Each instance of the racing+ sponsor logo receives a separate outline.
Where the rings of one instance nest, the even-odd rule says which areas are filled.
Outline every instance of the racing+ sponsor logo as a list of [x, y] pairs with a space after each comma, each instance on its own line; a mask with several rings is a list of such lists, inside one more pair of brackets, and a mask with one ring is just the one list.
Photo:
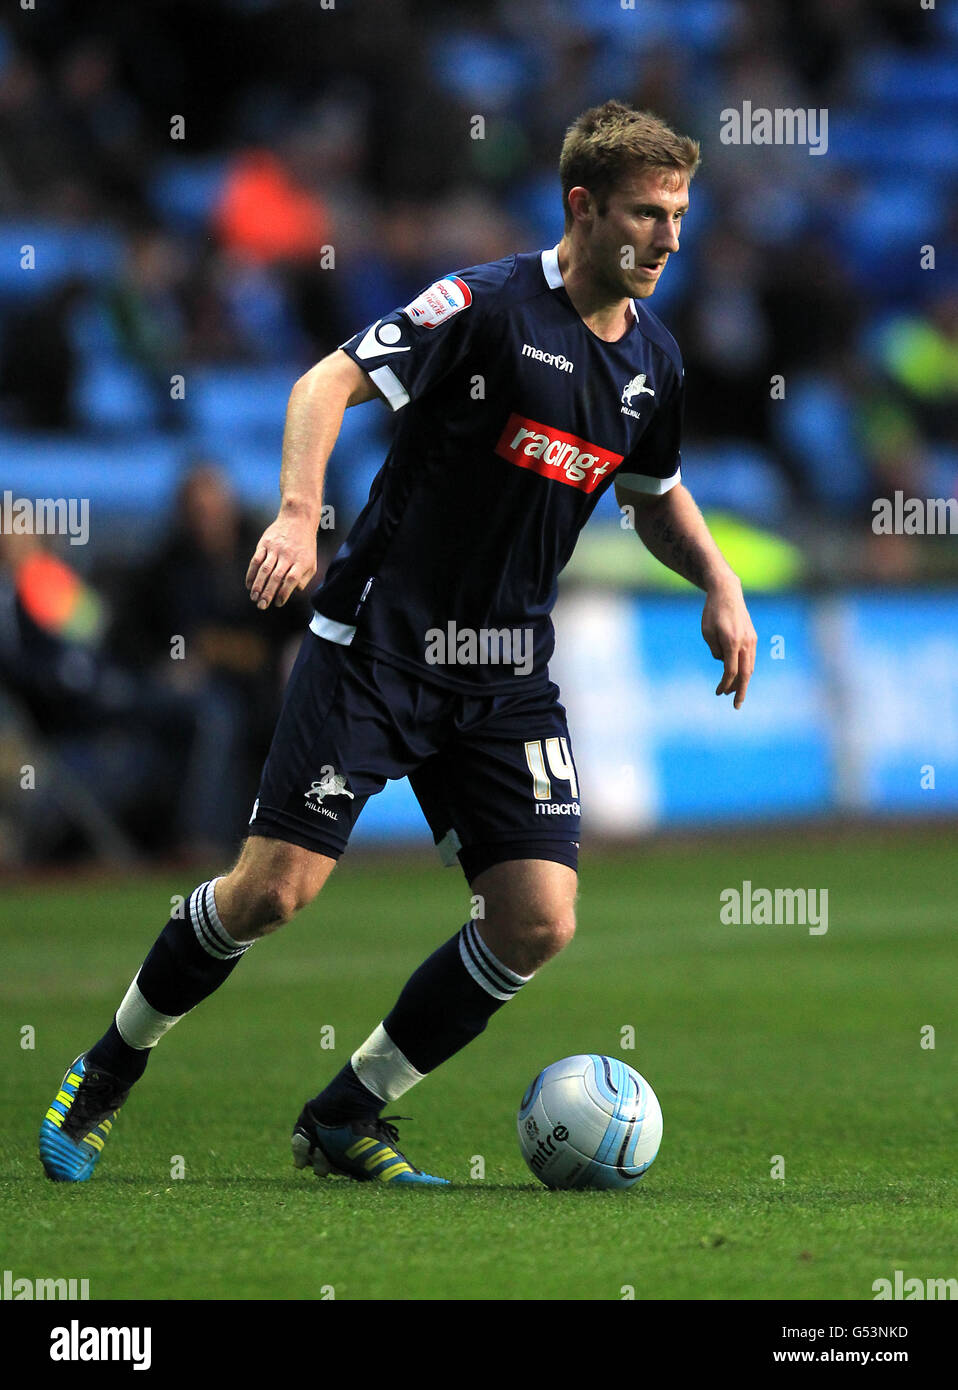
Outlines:
[[624, 457], [574, 435], [512, 413], [494, 450], [499, 456], [521, 467], [589, 493], [597, 487], [607, 473], [618, 467]]

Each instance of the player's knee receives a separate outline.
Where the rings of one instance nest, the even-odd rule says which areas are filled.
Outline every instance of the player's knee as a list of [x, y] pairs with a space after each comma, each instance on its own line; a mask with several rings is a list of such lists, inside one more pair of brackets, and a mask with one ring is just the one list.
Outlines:
[[267, 932], [290, 922], [293, 918], [308, 901], [308, 896], [293, 883], [279, 880], [262, 885], [255, 906], [255, 915], [261, 930]]
[[574, 909], [570, 907], [559, 907], [551, 906], [525, 913], [515, 927], [515, 935], [522, 942], [527, 962], [532, 969], [537, 969], [565, 948], [573, 938], [576, 926]]
[[266, 881], [243, 889], [235, 895], [229, 930], [237, 939], [249, 940], [264, 936], [286, 924], [315, 897], [307, 886], [290, 880], [276, 879]]
[[570, 908], [565, 911], [551, 915], [547, 925], [546, 941], [552, 955], [557, 954], [570, 944], [575, 934], [576, 924], [574, 909]]

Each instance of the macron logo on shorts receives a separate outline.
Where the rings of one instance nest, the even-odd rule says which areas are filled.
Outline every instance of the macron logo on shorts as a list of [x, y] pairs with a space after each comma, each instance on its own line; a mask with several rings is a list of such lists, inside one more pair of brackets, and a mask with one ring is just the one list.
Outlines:
[[611, 452], [571, 434], [512, 413], [495, 448], [495, 452], [510, 462], [588, 493], [592, 492], [607, 474], [619, 466], [624, 456]]

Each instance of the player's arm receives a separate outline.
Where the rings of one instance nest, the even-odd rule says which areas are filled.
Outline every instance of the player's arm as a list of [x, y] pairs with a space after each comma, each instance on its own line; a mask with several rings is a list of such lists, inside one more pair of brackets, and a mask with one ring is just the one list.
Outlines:
[[281, 505], [276, 519], [263, 534], [251, 560], [245, 583], [259, 609], [284, 605], [294, 591], [308, 587], [316, 572], [316, 538], [321, 519], [323, 486], [327, 462], [338, 437], [346, 408], [380, 396], [367, 374], [344, 351], [336, 350], [307, 371], [292, 387], [286, 414], [280, 479]]
[[616, 486], [616, 496], [620, 507], [629, 507], [640, 539], [657, 559], [707, 593], [702, 619], [702, 634], [713, 656], [724, 663], [724, 671], [715, 694], [734, 693], [734, 708], [742, 706], [755, 663], [757, 637], [746, 607], [740, 580], [723, 557], [689, 491], [680, 482], [657, 496]]

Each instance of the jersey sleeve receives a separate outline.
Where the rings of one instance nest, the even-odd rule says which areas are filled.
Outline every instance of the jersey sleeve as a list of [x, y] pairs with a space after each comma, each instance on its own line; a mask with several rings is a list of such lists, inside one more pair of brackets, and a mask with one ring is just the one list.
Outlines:
[[408, 304], [384, 316], [341, 345], [341, 349], [364, 370], [394, 412], [426, 392], [465, 359], [476, 340], [477, 335], [514, 267], [515, 256], [504, 261], [478, 266], [447, 276], [427, 287]]
[[655, 411], [649, 426], [643, 434], [637, 446], [624, 460], [616, 476], [616, 484], [631, 491], [653, 495], [662, 495], [681, 482], [681, 437], [684, 395], [684, 370], [673, 369], [671, 376], [671, 388]]

